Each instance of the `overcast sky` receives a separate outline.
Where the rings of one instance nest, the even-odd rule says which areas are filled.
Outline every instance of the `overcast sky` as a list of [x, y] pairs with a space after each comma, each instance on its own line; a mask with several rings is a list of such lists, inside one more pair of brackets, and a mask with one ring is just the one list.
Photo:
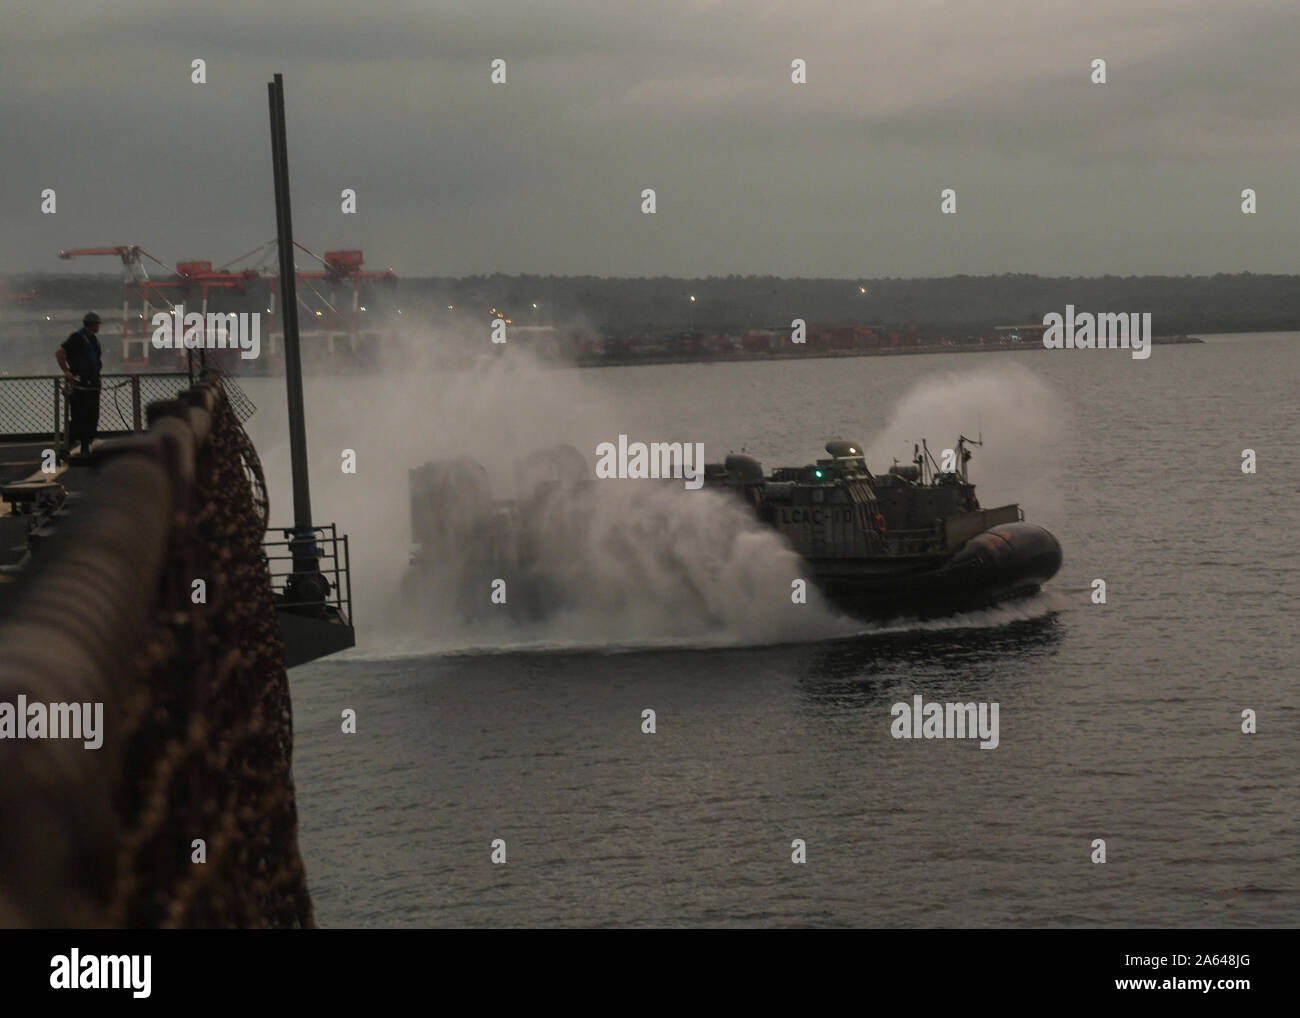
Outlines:
[[[277, 70], [285, 75], [296, 239], [317, 250], [362, 246], [369, 268], [393, 268], [402, 276], [488, 273], [880, 277], [1020, 272], [1059, 275], [1297, 272], [1300, 255], [1300, 4], [1297, 0], [887, 0], [679, 0], [670, 3], [558, 0], [365, 2], [116, 0], [7, 4], [0, 39], [0, 272], [118, 269], [107, 258], [59, 262], [59, 248], [136, 243], [164, 260], [227, 260], [275, 236], [266, 83]], [[957, 190], [957, 215], [940, 215], [940, 189]], [[358, 215], [340, 213], [342, 188], [357, 189]], [[40, 215], [42, 189], [57, 190], [57, 214]], [[1241, 214], [1241, 190], [1258, 191], [1258, 214]], [[507, 60], [507, 84], [490, 83], [492, 59]], [[1090, 83], [1092, 59], [1107, 60], [1107, 84]], [[642, 189], [656, 189], [658, 213], [641, 214]], [[807, 61], [807, 85], [790, 82], [793, 59]], [[207, 84], [190, 83], [193, 59], [207, 61]]]

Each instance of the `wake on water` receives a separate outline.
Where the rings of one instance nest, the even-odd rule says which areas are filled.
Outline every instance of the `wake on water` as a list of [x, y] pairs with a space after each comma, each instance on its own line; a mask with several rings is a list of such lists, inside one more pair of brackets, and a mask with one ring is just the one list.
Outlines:
[[517, 629], [502, 632], [503, 640], [483, 644], [483, 632], [461, 639], [426, 636], [395, 638], [384, 647], [362, 647], [338, 656], [356, 661], [386, 661], [433, 656], [478, 657], [524, 653], [587, 654], [620, 654], [662, 650], [711, 650], [853, 640], [913, 633], [993, 629], [1049, 617], [1066, 609], [1067, 601], [1058, 593], [1044, 592], [986, 609], [934, 620], [899, 618], [887, 623], [874, 623], [833, 615], [831, 626], [821, 633], [807, 631], [782, 638], [760, 636], [742, 641], [733, 633], [720, 632], [695, 638], [683, 636], [638, 639], [626, 642], [596, 641], [539, 631], [532, 635]]
[[[515, 355], [455, 374], [413, 367], [410, 357], [384, 382], [386, 407], [420, 407], [420, 425], [366, 405], [347, 417], [336, 413], [318, 427], [368, 464], [364, 503], [339, 478], [325, 478], [325, 504], [354, 506], [334, 515], [349, 521], [354, 551], [354, 595], [360, 610], [360, 645], [346, 657], [365, 660], [432, 655], [555, 651], [616, 652], [651, 649], [755, 646], [857, 638], [879, 633], [997, 626], [1058, 611], [1058, 601], [1045, 595], [949, 619], [873, 625], [839, 615], [810, 585], [807, 604], [792, 604], [791, 581], [808, 575], [800, 556], [733, 499], [710, 490], [688, 491], [678, 482], [600, 481], [583, 491], [580, 526], [561, 500], [539, 527], [538, 562], [559, 607], [543, 620], [520, 623], [503, 610], [466, 621], [455, 585], [429, 584], [413, 602], [407, 585], [411, 539], [408, 469], [436, 460], [470, 456], [485, 467], [498, 497], [519, 496], [520, 457], [541, 448], [568, 443], [590, 458], [597, 443], [619, 433], [656, 435], [655, 422], [636, 420], [627, 406], [614, 406], [584, 382], [586, 373], [547, 370]], [[1051, 443], [1052, 392], [1026, 369], [998, 369], [924, 381], [903, 397], [886, 425], [869, 445], [868, 463], [881, 464], [920, 434], [956, 434], [979, 418], [993, 455], [981, 459], [981, 487], [1042, 487], [1042, 479], [1015, 468], [1044, 458], [1026, 444]]]

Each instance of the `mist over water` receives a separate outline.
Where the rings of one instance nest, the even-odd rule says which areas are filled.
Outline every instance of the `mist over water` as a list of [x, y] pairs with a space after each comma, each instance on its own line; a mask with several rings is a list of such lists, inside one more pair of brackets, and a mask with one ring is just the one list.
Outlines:
[[1035, 515], [1062, 507], [1060, 476], [1062, 465], [1069, 460], [1065, 448], [1070, 433], [1066, 403], [1054, 389], [1023, 364], [999, 358], [997, 364], [969, 371], [945, 373], [928, 378], [910, 389], [892, 409], [887, 425], [867, 442], [867, 462], [872, 471], [883, 472], [895, 458], [905, 464], [911, 461], [913, 447], [925, 437], [931, 454], [938, 462], [944, 449], [955, 449], [959, 435], [978, 440], [982, 436], [985, 445], [974, 447], [969, 475], [985, 508], [1016, 501]]
[[[604, 373], [544, 367], [519, 348], [495, 348], [446, 367], [447, 353], [466, 350], [455, 337], [411, 334], [375, 377], [307, 379], [314, 505], [318, 519], [334, 519], [351, 535], [358, 656], [379, 657], [526, 649], [605, 650], [653, 647], [740, 646], [825, 640], [879, 631], [881, 627], [841, 616], [810, 586], [806, 605], [791, 603], [791, 580], [807, 577], [807, 567], [779, 536], [758, 524], [742, 504], [719, 492], [686, 489], [680, 480], [602, 481], [555, 493], [528, 515], [547, 614], [533, 619], [490, 602], [490, 584], [462, 582], [476, 551], [472, 541], [451, 541], [439, 551], [438, 567], [416, 584], [408, 576], [413, 545], [409, 471], [429, 462], [467, 457], [483, 465], [498, 501], [529, 496], [538, 475], [536, 453], [565, 444], [579, 451], [592, 477], [596, 446], [626, 433], [631, 441], [694, 441], [652, 404], [624, 400], [603, 385]], [[1061, 428], [1051, 389], [1019, 364], [920, 382], [901, 398], [883, 429], [868, 444], [868, 465], [884, 471], [893, 457], [910, 460], [912, 442], [928, 436], [934, 455], [982, 427], [986, 443], [971, 468], [986, 507], [1003, 491], [1009, 500], [1055, 498], [1041, 468], [1053, 457]], [[284, 416], [276, 393], [250, 423], [270, 479], [275, 521], [289, 518], [288, 458], [287, 442], [267, 418]], [[1046, 600], [936, 622], [891, 624], [886, 630], [998, 625], [1050, 611]], [[346, 448], [356, 452], [357, 474], [342, 474], [339, 459]], [[479, 505], [460, 512], [475, 520], [492, 509]], [[507, 598], [523, 594], [507, 575]], [[721, 460], [723, 451], [706, 448], [706, 459]]]

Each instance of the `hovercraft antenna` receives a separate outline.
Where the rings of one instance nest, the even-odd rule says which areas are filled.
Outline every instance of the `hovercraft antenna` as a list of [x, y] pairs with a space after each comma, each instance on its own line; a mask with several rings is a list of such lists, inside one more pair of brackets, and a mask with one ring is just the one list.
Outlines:
[[968, 444], [973, 445], [982, 446], [982, 429], [978, 440], [972, 440], [962, 435], [959, 435], [958, 447], [959, 453], [961, 475], [963, 483], [968, 483], [968, 476], [967, 465], [969, 460], [973, 455], [966, 447]]

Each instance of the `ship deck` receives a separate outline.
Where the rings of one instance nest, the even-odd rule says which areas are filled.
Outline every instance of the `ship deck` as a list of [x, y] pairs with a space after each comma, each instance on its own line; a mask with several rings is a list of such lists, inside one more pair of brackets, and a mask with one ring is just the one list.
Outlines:
[[[171, 401], [190, 383], [187, 374], [101, 375], [114, 400], [107, 416], [101, 400], [101, 423], [120, 430], [102, 430], [89, 455], [67, 455], [67, 405], [62, 398], [61, 379], [55, 376], [0, 376], [0, 613], [5, 613], [21, 595], [21, 578], [41, 561], [42, 546], [59, 531], [62, 521], [77, 512], [96, 473], [94, 467], [101, 444], [145, 431], [148, 403]], [[292, 589], [291, 579], [300, 568], [286, 535], [293, 528], [271, 526], [269, 521], [262, 543], [267, 556], [272, 590], [284, 640], [286, 664], [291, 667], [354, 645], [348, 538], [331, 523], [313, 525], [316, 569], [328, 581], [326, 594], [300, 595]], [[253, 404], [231, 378], [222, 380], [226, 396], [241, 421], [253, 412]], [[51, 450], [55, 453], [55, 469], [43, 472]], [[58, 486], [49, 491], [33, 491], [42, 485]]]

